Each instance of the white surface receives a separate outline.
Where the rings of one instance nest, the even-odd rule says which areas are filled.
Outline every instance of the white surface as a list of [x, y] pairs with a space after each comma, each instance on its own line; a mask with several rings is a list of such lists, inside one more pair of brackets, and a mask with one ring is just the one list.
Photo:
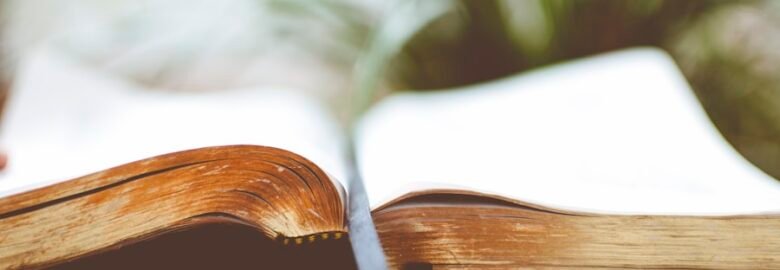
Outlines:
[[97, 71], [82, 67], [52, 53], [41, 52], [24, 63], [15, 84], [2, 124], [1, 146], [10, 154], [8, 167], [0, 176], [0, 195], [7, 195], [54, 182], [65, 180], [144, 158], [175, 151], [208, 146], [234, 144], [253, 144], [279, 147], [298, 153], [310, 159], [336, 178], [345, 179], [343, 137], [335, 121], [320, 104], [288, 92], [265, 89], [250, 89], [203, 93], [172, 93], [142, 89]]
[[695, 214], [723, 214], [779, 211], [780, 207], [780, 185], [740, 156], [721, 136], [709, 120], [676, 66], [665, 53], [652, 49], [635, 49], [595, 57], [454, 91], [396, 95], [383, 101], [369, 112], [358, 127], [358, 160], [372, 206], [377, 206], [420, 185], [470, 188], [554, 207], [612, 213]]

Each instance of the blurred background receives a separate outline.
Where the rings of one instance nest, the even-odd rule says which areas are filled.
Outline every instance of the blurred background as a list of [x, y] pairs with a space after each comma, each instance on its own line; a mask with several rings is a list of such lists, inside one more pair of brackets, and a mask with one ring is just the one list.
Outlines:
[[286, 0], [186, 1], [4, 0], [1, 7], [0, 52], [3, 96], [12, 88], [19, 63], [32, 51], [42, 48], [57, 50], [97, 69], [105, 70], [134, 84], [143, 85], [154, 91], [213, 91], [262, 84], [294, 89], [328, 102], [347, 127], [350, 120], [381, 97], [397, 91], [444, 91], [451, 87], [473, 84], [580, 57], [635, 46], [661, 47], [673, 56], [713, 121], [729, 142], [752, 162], [776, 178], [780, 178], [780, 28], [780, 1], [652, 1], [592, 0], [588, 1], [528, 0], [481, 1], [424, 1], [334, 0], [320, 1]]

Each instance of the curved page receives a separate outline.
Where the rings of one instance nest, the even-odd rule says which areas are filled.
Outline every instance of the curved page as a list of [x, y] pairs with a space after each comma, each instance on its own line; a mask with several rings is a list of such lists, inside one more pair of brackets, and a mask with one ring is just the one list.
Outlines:
[[144, 89], [95, 70], [82, 66], [56, 53], [41, 51], [24, 62], [15, 83], [2, 123], [2, 146], [10, 155], [9, 165], [0, 176], [0, 195], [6, 195], [76, 177], [140, 159], [171, 152], [209, 146], [236, 144], [252, 144], [278, 147], [300, 154], [316, 163], [336, 179], [345, 179], [344, 139], [336, 122], [320, 103], [281, 89], [258, 88], [197, 93], [167, 92]]
[[780, 207], [780, 185], [742, 157], [724, 140], [708, 118], [675, 64], [665, 53], [654, 49], [633, 49], [603, 55], [555, 66], [489, 83], [446, 91], [402, 94], [389, 97], [371, 110], [359, 125], [357, 136], [358, 163], [373, 207], [378, 206], [406, 192], [428, 188], [456, 187], [492, 193], [551, 207], [582, 211], [634, 214], [721, 214], [777, 211]]

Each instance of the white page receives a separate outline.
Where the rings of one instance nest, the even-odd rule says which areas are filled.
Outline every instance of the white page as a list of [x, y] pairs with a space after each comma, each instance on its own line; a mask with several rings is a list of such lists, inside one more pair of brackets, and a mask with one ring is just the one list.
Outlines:
[[442, 92], [398, 94], [382, 101], [367, 114], [356, 130], [358, 163], [373, 207], [421, 186], [432, 187], [457, 187], [482, 191], [558, 208], [609, 213], [658, 214], [719, 214], [773, 212], [780, 210], [780, 184], [740, 156], [721, 136], [707, 117], [676, 65], [664, 52], [653, 49], [635, 49], [598, 56], [555, 66], [489, 83]]
[[337, 179], [345, 179], [344, 139], [336, 122], [322, 105], [303, 96], [279, 89], [248, 89], [219, 91], [206, 93], [165, 92], [143, 89], [96, 70], [89, 69], [50, 51], [41, 51], [24, 62], [17, 78], [4, 114], [1, 141], [9, 156], [8, 168], [0, 174], [0, 195], [7, 195], [56, 182], [73, 178], [136, 160], [176, 151], [209, 146], [236, 144], [252, 144], [278, 147], [298, 153], [311, 160]]

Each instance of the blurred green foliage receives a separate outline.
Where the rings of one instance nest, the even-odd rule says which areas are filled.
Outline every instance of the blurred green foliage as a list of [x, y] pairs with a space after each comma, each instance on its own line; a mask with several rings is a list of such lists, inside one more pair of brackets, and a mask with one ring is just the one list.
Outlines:
[[780, 2], [767, 1], [745, 3], [720, 7], [711, 11], [704, 17], [683, 29], [666, 44], [685, 74], [708, 113], [725, 137], [747, 158], [774, 177], [780, 179]]
[[438, 89], [490, 80], [529, 69], [574, 58], [631, 46], [646, 45], [661, 46], [672, 32], [701, 15], [707, 10], [723, 3], [711, 1], [663, 1], [657, 0], [641, 1], [599, 0], [582, 1], [536, 0], [522, 1], [501, 0], [497, 1], [456, 1], [449, 13], [439, 18], [428, 27], [417, 33], [391, 65], [395, 67], [392, 80], [400, 89]]

